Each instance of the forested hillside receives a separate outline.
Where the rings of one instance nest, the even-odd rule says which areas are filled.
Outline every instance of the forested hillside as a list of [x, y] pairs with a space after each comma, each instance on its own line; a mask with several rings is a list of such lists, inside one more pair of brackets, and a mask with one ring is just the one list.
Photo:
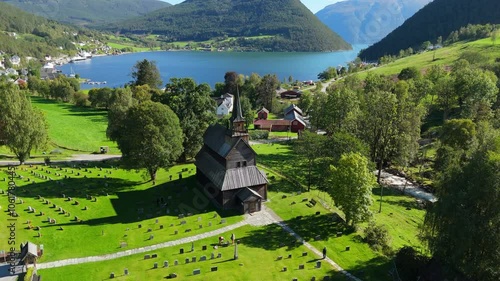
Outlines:
[[433, 0], [350, 0], [339, 2], [328, 6], [316, 13], [316, 16], [324, 23], [351, 44], [364, 44], [373, 43], [379, 41], [409, 18], [425, 5]]
[[401, 50], [406, 49], [410, 47], [415, 48], [420, 46], [423, 42], [428, 41], [435, 42], [438, 37], [446, 37], [452, 32], [460, 28], [469, 24], [477, 24], [500, 23], [500, 5], [498, 0], [434, 0], [409, 19], [402, 25], [379, 42], [373, 45], [360, 53], [360, 57], [365, 60], [374, 61], [385, 55], [395, 55]]
[[82, 30], [58, 23], [52, 20], [48, 20], [42, 17], [32, 15], [6, 3], [0, 3], [0, 51], [9, 54], [16, 54], [21, 57], [30, 56], [41, 58], [47, 54], [54, 55], [76, 49], [75, 45], [71, 42], [77, 42], [91, 38], [98, 38], [97, 32], [86, 30]]
[[152, 11], [170, 6], [168, 3], [158, 0], [80, 0], [76, 1], [72, 0], [48, 0], [42, 1], [38, 0], [0, 0], [16, 6], [28, 12], [33, 13], [51, 19], [66, 23], [78, 25], [92, 25], [103, 24], [127, 19], [146, 14]]
[[326, 51], [351, 49], [351, 46], [317, 19], [299, 0], [276, 0], [272, 1], [254, 0], [188, 0], [177, 5], [153, 12], [145, 16], [115, 24], [114, 26], [104, 28], [111, 31], [118, 31], [122, 33], [145, 34], [155, 34], [164, 35], [170, 42], [191, 40], [202, 41], [217, 38], [233, 38], [254, 37], [241, 43], [259, 50], [274, 51]]

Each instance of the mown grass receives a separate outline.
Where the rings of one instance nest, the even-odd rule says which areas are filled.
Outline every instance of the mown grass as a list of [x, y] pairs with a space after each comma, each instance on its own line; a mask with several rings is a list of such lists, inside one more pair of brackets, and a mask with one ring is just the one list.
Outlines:
[[[268, 205], [293, 229], [306, 241], [310, 243], [318, 249], [327, 248], [329, 256], [342, 267], [363, 280], [391, 280], [387, 273], [393, 268], [391, 258], [371, 249], [368, 244], [363, 241], [364, 235], [363, 231], [368, 223], [363, 223], [355, 230], [345, 226], [342, 219], [343, 215], [334, 205], [330, 196], [324, 192], [316, 190], [306, 192], [305, 182], [299, 180], [302, 185], [298, 185], [293, 181], [289, 181], [289, 172], [295, 178], [302, 166], [300, 158], [295, 155], [288, 145], [275, 144], [254, 146], [255, 150], [266, 159], [274, 159], [273, 164], [265, 167], [273, 167], [266, 170], [268, 177], [272, 178], [269, 188], [270, 192], [270, 201]], [[391, 247], [396, 250], [406, 245], [424, 249], [418, 237], [420, 226], [423, 222], [424, 210], [419, 209], [415, 199], [386, 188], [382, 203], [382, 210], [379, 214], [380, 189], [376, 187], [373, 191], [373, 204], [371, 208], [375, 222], [386, 227], [392, 239]], [[315, 200], [318, 204], [311, 206], [311, 199]], [[285, 151], [285, 157], [279, 156]], [[279, 171], [279, 175], [272, 171]], [[351, 247], [347, 252], [346, 247]]]
[[128, 44], [123, 42], [121, 43], [108, 42], [107, 45], [112, 48], [122, 50], [120, 49], [128, 48], [132, 48], [133, 52], [137, 52], [156, 51], [160, 50], [160, 48], [158, 47], [153, 48], [143, 47], [138, 47], [133, 44], [134, 43]]
[[[44, 245], [45, 252], [41, 262], [77, 257], [106, 254], [159, 243], [210, 231], [241, 220], [242, 216], [232, 212], [217, 211], [203, 195], [196, 188], [193, 164], [176, 166], [168, 171], [160, 171], [155, 185], [146, 180], [142, 172], [129, 171], [111, 167], [111, 163], [89, 167], [84, 165], [47, 167], [40, 165], [31, 167], [23, 166], [15, 170], [18, 176], [15, 181], [18, 186], [15, 191], [17, 197], [15, 211], [20, 215], [17, 219], [16, 242], [21, 243], [28, 241]], [[9, 198], [3, 193], [0, 197], [0, 205], [4, 208], [0, 214], [0, 229], [6, 229], [8, 214], [6, 208]], [[0, 231], [0, 249], [8, 249], [8, 231]], [[193, 215], [184, 219], [188, 223], [181, 225], [177, 216], [181, 213]], [[6, 167], [0, 170], [0, 180], [7, 179]], [[4, 180], [1, 189], [7, 190], [7, 181]], [[50, 224], [48, 218], [56, 219], [56, 224]], [[119, 247], [122, 242], [127, 243], [126, 248]], [[226, 220], [226, 224], [220, 224], [222, 217]], [[92, 200], [87, 196], [94, 196], [98, 201]], [[29, 212], [29, 207], [35, 208], [35, 212]], [[43, 175], [43, 179], [33, 173]], [[179, 179], [181, 171], [184, 178]], [[166, 205], [161, 204], [162, 197]], [[150, 240], [150, 234], [155, 237]], [[41, 226], [41, 230], [34, 229]], [[42, 236], [38, 238], [38, 231]], [[43, 199], [38, 199], [39, 194]], [[76, 216], [81, 222], [76, 221]], [[67, 213], [61, 212], [60, 208]]]
[[[271, 225], [264, 227], [258, 227], [246, 226], [221, 235], [227, 239], [233, 232], [241, 242], [238, 246], [238, 259], [234, 261], [234, 246], [220, 247], [216, 250], [212, 247], [218, 242], [217, 237], [211, 237], [194, 243], [195, 248], [194, 252], [190, 252], [191, 244], [182, 245], [150, 252], [158, 254], [158, 258], [144, 260], [144, 254], [140, 254], [104, 262], [83, 264], [52, 269], [40, 270], [39, 272], [46, 280], [108, 280], [111, 272], [115, 273], [117, 278], [121, 280], [161, 280], [171, 273], [176, 273], [179, 280], [291, 280], [295, 278], [302, 280], [310, 280], [314, 275], [317, 280], [322, 280], [323, 276], [336, 274], [331, 266], [324, 262], [320, 269], [315, 268], [317, 257], [305, 247], [299, 244], [278, 226]], [[186, 258], [192, 259], [194, 256], [198, 260], [194, 263], [185, 263]], [[222, 254], [221, 258], [211, 259], [211, 253]], [[193, 269], [201, 269], [201, 275], [193, 275]], [[209, 271], [213, 266], [217, 266], [219, 271], [213, 272]], [[202, 255], [207, 256], [207, 261], [198, 261]], [[169, 268], [163, 268], [164, 260], [169, 262]], [[129, 276], [124, 276], [124, 268], [129, 269]], [[158, 269], [153, 269], [154, 262], [158, 262]], [[209, 246], [206, 251], [201, 250], [203, 245]], [[180, 265], [174, 266], [174, 260], [178, 260]], [[180, 248], [186, 250], [184, 254], [179, 253]], [[305, 265], [303, 270], [298, 269], [300, 264]], [[277, 256], [283, 256], [282, 260], [277, 260]], [[283, 267], [287, 267], [287, 271], [282, 271]], [[308, 256], [301, 256], [305, 251]], [[339, 278], [330, 280], [345, 280]], [[293, 258], [288, 258], [289, 253]]]
[[108, 140], [106, 136], [107, 120], [107, 112], [103, 110], [99, 110], [87, 108], [82, 108], [69, 104], [56, 102], [52, 100], [48, 100], [38, 97], [31, 97], [33, 106], [42, 110], [49, 126], [48, 131], [51, 143], [54, 146], [66, 149], [85, 152], [94, 152], [99, 151], [99, 146], [109, 146], [111, 154], [115, 153], [119, 153], [116, 143]]

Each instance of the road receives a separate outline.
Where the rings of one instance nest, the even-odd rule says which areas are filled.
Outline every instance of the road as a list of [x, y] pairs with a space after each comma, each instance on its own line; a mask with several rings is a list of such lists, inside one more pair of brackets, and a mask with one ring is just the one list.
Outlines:
[[[90, 162], [108, 160], [117, 159], [121, 158], [121, 155], [96, 154], [76, 154], [71, 157], [71, 158], [59, 160], [51, 160], [51, 163], [56, 163], [77, 162]], [[0, 162], [0, 166], [6, 166], [15, 165], [13, 166], [19, 165], [19, 161], [5, 160], [1, 160]], [[29, 160], [24, 163], [27, 164], [44, 164], [44, 160]]]

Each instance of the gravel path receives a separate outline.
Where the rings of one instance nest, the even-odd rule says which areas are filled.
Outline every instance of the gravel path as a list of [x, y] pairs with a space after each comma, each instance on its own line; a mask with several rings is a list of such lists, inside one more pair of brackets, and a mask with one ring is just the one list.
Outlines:
[[428, 201], [433, 203], [437, 201], [437, 197], [421, 188], [418, 186], [402, 177], [401, 177], [382, 171], [381, 174], [381, 183], [389, 187], [400, 190], [406, 194], [418, 199]]

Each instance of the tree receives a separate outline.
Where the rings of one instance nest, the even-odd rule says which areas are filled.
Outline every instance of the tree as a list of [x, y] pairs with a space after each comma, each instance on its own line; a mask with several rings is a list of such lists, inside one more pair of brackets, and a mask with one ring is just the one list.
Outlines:
[[155, 181], [157, 172], [159, 168], [169, 168], [174, 162], [183, 153], [182, 142], [182, 131], [180, 127], [179, 120], [175, 114], [168, 106], [150, 101], [147, 101], [142, 103], [135, 105], [128, 109], [118, 129], [119, 133], [116, 139], [118, 146], [122, 153], [122, 160], [126, 167], [130, 169], [146, 169], [150, 177], [151, 181]]
[[35, 149], [39, 149], [44, 148], [48, 140], [47, 125], [42, 112], [33, 108], [29, 99], [21, 92], [17, 86], [9, 83], [5, 85], [0, 85], [0, 143], [4, 143], [16, 156], [22, 165], [30, 156], [31, 152]]
[[98, 108], [99, 107], [103, 107], [107, 110], [108, 110], [110, 103], [111, 97], [113, 93], [113, 89], [106, 87], [102, 88], [95, 88], [90, 90], [88, 94], [88, 99], [90, 102], [92, 107]]
[[407, 67], [403, 69], [402, 69], [398, 76], [398, 79], [403, 80], [418, 79], [421, 75], [420, 71], [415, 67]]
[[226, 72], [224, 79], [225, 83], [224, 84], [224, 93], [222, 94], [228, 93], [232, 95], [236, 95], [238, 88], [240, 85], [240, 76], [235, 72]]
[[263, 76], [260, 82], [257, 87], [258, 103], [268, 109], [272, 112], [273, 110], [273, 99], [276, 95], [276, 90], [279, 85], [279, 81], [276, 75], [266, 74], [268, 75]]
[[189, 78], [171, 78], [169, 83], [166, 86], [165, 93], [161, 95], [159, 101], [164, 104], [169, 106], [178, 117], [180, 121], [180, 125], [183, 133], [183, 139], [182, 143], [185, 151], [180, 156], [180, 161], [184, 161], [195, 156], [200, 149], [203, 143], [203, 134], [210, 124], [214, 123], [216, 119], [215, 114], [215, 102], [210, 96], [211, 89], [207, 83], [197, 85], [193, 79]]
[[[481, 147], [466, 164], [449, 168], [438, 184], [438, 194], [439, 200], [427, 211], [424, 222], [424, 235], [434, 257], [447, 264], [453, 269], [458, 270], [473, 280], [480, 280], [491, 281], [500, 279], [500, 272], [497, 265], [500, 264], [500, 230], [500, 213], [498, 203], [500, 199], [500, 154], [496, 151], [492, 151]], [[497, 138], [493, 143], [499, 143]]]
[[125, 119], [128, 109], [138, 102], [134, 102], [130, 88], [118, 88], [113, 91], [110, 100], [110, 105], [108, 113], [108, 126], [106, 132], [107, 137], [115, 142], [119, 138], [123, 132], [120, 128], [121, 125]]
[[160, 74], [155, 61], [149, 61], [145, 59], [141, 61], [139, 61], [135, 64], [132, 71], [132, 78], [134, 79], [131, 83], [132, 85], [137, 86], [144, 85], [148, 85], [152, 88], [157, 88], [161, 86], [163, 82], [162, 82]]
[[443, 110], [443, 121], [447, 120], [449, 115], [454, 107], [458, 106], [458, 96], [454, 90], [454, 81], [453, 77], [449, 76], [442, 77], [444, 78], [439, 79], [437, 83], [434, 88], [434, 91], [437, 96], [437, 103], [439, 107]]
[[309, 192], [313, 183], [313, 169], [315, 169], [316, 160], [322, 156], [323, 150], [323, 144], [325, 137], [317, 134], [306, 131], [303, 131], [299, 139], [294, 143], [294, 149], [299, 155], [307, 160], [308, 166], [308, 190]]
[[495, 45], [498, 35], [498, 33], [496, 29], [494, 29], [491, 33], [491, 40], [493, 45]]
[[371, 216], [370, 206], [372, 205], [372, 189], [376, 184], [375, 177], [368, 167], [368, 159], [357, 153], [349, 153], [342, 155], [337, 166], [331, 166], [329, 178], [330, 186], [328, 192], [334, 200], [336, 205], [344, 212], [346, 223], [353, 226], [361, 222], [367, 221]]
[[349, 131], [354, 131], [359, 113], [359, 103], [357, 93], [347, 87], [342, 85], [336, 88], [329, 88], [327, 91], [326, 103], [322, 105], [326, 108], [322, 111], [324, 123], [319, 125], [323, 128], [327, 130], [327, 132], [331, 133], [344, 130]]

